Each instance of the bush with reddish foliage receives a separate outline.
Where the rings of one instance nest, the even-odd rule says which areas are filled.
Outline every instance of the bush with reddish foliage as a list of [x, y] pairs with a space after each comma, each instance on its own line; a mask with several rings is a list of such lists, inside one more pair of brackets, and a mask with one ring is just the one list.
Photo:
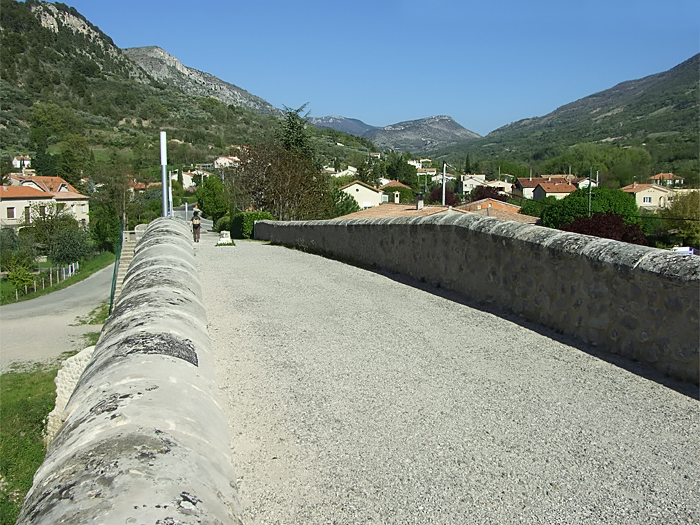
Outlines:
[[[427, 202], [430, 204], [442, 204], [442, 188], [438, 187], [432, 191], [428, 197]], [[451, 206], [455, 206], [461, 203], [453, 192], [445, 189], [445, 205]]]
[[559, 227], [560, 230], [606, 238], [644, 246], [648, 245], [647, 239], [637, 224], [625, 224], [624, 219], [621, 215], [606, 213], [598, 213], [591, 217], [581, 217], [569, 224]]
[[507, 202], [507, 196], [500, 194], [497, 189], [487, 186], [478, 186], [471, 191], [470, 202], [473, 202], [489, 198], [492, 199], [504, 202]]

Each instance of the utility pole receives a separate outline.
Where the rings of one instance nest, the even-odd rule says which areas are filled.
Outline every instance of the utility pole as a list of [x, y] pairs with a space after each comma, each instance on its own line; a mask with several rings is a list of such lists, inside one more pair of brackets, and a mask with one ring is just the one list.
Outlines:
[[590, 167], [589, 178], [589, 182], [588, 186], [589, 190], [588, 207], [588, 216], [590, 219], [591, 215], [591, 207], [592, 187], [591, 183], [592, 181], [592, 166]]
[[[172, 172], [169, 176], [169, 216], [173, 217], [173, 206], [172, 185]], [[173, 171], [177, 172], [177, 169]]]

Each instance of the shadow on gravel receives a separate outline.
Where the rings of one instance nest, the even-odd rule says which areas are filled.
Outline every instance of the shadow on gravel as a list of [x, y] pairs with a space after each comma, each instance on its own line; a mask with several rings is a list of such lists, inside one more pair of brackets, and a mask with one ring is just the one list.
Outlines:
[[[300, 250], [357, 267], [385, 277], [397, 282], [474, 309], [494, 315], [553, 340], [573, 347], [583, 352], [644, 378], [657, 383], [693, 399], [700, 400], [700, 387], [688, 382], [679, 381], [643, 363], [585, 344], [569, 335], [563, 334], [528, 320], [520, 316], [489, 305], [472, 300], [461, 294], [403, 275], [337, 258], [327, 254], [308, 249]], [[286, 246], [291, 249], [298, 249], [292, 247]]]

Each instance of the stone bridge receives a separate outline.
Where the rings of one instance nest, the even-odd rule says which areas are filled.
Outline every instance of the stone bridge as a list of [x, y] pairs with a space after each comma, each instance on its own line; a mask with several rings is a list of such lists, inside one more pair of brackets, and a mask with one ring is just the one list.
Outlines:
[[[553, 239], [539, 229], [507, 233], [495, 222], [470, 223], [398, 221], [310, 223], [291, 225], [257, 224], [258, 236], [299, 246], [297, 250], [255, 241], [237, 241], [236, 247], [216, 247], [212, 234], [193, 247], [182, 222], [163, 218], [153, 223], [137, 250], [119, 302], [64, 413], [64, 422], [27, 498], [20, 523], [407, 523], [700, 523], [700, 409], [697, 386], [698, 265], [693, 258], [641, 250], [634, 264], [627, 248], [605, 242], [594, 258], [589, 238]], [[570, 308], [589, 312], [593, 298], [620, 318], [616, 348], [598, 308], [597, 329], [571, 318]], [[471, 267], [471, 292], [444, 270], [458, 258], [472, 257], [486, 268]], [[558, 282], [553, 292], [539, 273], [515, 282], [511, 274], [493, 273], [496, 261], [513, 271], [529, 265]], [[638, 331], [648, 332], [654, 354], [640, 352]], [[469, 255], [449, 244], [447, 236], [477, 246]], [[643, 317], [644, 308], [672, 323], [670, 330]], [[654, 291], [654, 299], [633, 301], [623, 294]], [[523, 290], [533, 286], [549, 299], [539, 304]], [[501, 297], [510, 286], [509, 308]], [[570, 328], [555, 325], [569, 318]], [[577, 253], [560, 249], [575, 244]]]

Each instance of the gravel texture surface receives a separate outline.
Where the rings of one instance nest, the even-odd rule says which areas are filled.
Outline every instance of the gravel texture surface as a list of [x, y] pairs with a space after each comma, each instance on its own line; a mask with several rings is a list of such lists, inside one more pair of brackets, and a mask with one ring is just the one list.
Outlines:
[[495, 316], [430, 287], [409, 285], [399, 279], [302, 252], [255, 242], [236, 241], [236, 247], [214, 247], [217, 237], [206, 233], [195, 249], [204, 292], [219, 381], [232, 436], [232, 451], [247, 524], [464, 523], [653, 523], [700, 523], [700, 405], [695, 387], [678, 385], [673, 389], [647, 377], [601, 359], [563, 337], [511, 318]]

